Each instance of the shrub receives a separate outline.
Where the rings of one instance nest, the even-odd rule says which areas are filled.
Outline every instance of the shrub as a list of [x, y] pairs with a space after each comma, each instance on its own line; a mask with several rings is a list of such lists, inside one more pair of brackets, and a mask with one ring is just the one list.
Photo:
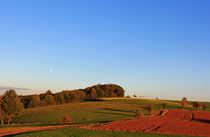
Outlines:
[[141, 119], [145, 116], [144, 115], [141, 109], [142, 108], [140, 108], [136, 110], [136, 118]]
[[150, 115], [153, 115], [154, 105], [149, 105], [144, 107], [146, 108], [144, 109], [147, 109], [149, 111]]
[[65, 114], [59, 122], [61, 124], [67, 124], [72, 123], [72, 118], [70, 116], [66, 115]]
[[202, 107], [202, 103], [195, 101], [197, 102], [192, 102], [193, 108], [197, 110], [198, 110]]
[[182, 109], [183, 107], [184, 109], [187, 105], [187, 99], [188, 98], [184, 97], [181, 102]]

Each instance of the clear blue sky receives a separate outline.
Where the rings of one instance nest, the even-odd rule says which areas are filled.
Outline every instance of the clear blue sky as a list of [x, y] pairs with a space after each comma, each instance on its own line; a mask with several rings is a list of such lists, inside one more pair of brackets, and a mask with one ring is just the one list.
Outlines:
[[66, 89], [72, 89], [83, 88], [100, 83], [115, 83], [120, 85], [125, 88], [127, 94], [131, 95], [135, 94], [147, 97], [156, 97], [168, 99], [180, 99], [185, 96], [193, 100], [210, 100], [210, 0], [83, 0], [20, 0], [16, 1], [12, 0], [0, 0], [0, 87], [10, 87], [29, 88], [35, 90], [26, 92], [30, 94], [50, 89], [56, 92]]

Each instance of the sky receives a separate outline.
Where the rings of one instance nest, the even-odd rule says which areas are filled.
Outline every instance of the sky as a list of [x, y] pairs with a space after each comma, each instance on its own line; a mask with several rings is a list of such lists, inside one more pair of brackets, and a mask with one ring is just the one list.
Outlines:
[[58, 92], [65, 89], [76, 89], [88, 87], [99, 83], [103, 84], [112, 83], [122, 86], [125, 90], [127, 95], [131, 95], [145, 96], [145, 98], [176, 99], [180, 99], [185, 96], [190, 100], [195, 100], [210, 101], [210, 7], [210, 0], [93, 0], [20, 0], [16, 1], [12, 0], [0, 0], [0, 93], [3, 94], [5, 89], [16, 88], [19, 94], [33, 94], [43, 92], [49, 89], [54, 92]]

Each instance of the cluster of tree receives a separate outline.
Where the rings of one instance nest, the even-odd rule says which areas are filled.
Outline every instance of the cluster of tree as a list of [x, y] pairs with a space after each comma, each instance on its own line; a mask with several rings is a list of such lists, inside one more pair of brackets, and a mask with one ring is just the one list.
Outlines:
[[[202, 108], [205, 112], [207, 108], [207, 106], [205, 104], [197, 101], [193, 101], [195, 102], [192, 102], [192, 105], [195, 110], [198, 110]], [[184, 97], [181, 102], [182, 109], [183, 108], [187, 108], [186, 107], [188, 103], [187, 99], [188, 98]]]
[[17, 116], [19, 116], [21, 113], [24, 107], [23, 108], [23, 104], [22, 104], [20, 99], [14, 90], [8, 90], [10, 91], [6, 91], [4, 95], [0, 98], [0, 111], [1, 125], [5, 124], [4, 123], [4, 119], [6, 118], [8, 119], [8, 123], [9, 125], [12, 120], [12, 117]]
[[73, 90], [66, 90], [53, 94], [49, 89], [46, 93], [38, 95], [20, 96], [21, 100], [25, 108], [29, 108], [42, 106], [53, 105], [57, 105], [67, 103], [85, 101], [92, 101], [100, 99], [98, 98], [113, 97], [123, 97], [125, 92], [123, 88], [117, 85], [113, 84], [107, 84], [103, 85], [99, 84], [98, 85], [94, 85], [94, 86], [83, 89]]
[[192, 105], [194, 109], [198, 110], [202, 108], [205, 112], [207, 108], [207, 106], [206, 105], [200, 102], [196, 101], [191, 103], [193, 104]]

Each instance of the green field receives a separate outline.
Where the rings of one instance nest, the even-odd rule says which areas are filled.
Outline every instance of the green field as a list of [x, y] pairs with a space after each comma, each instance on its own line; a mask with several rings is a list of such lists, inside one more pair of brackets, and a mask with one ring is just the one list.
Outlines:
[[[163, 107], [162, 106], [162, 102], [158, 102], [143, 100], [132, 100], [121, 99], [117, 100], [108, 100], [104, 101], [88, 102], [74, 103], [61, 105], [53, 106], [41, 107], [37, 108], [25, 109], [20, 117], [14, 119], [13, 122], [28, 123], [52, 124], [58, 124], [59, 120], [61, 120], [62, 116], [66, 114], [71, 116], [73, 120], [74, 123], [84, 124], [89, 123], [101, 123], [113, 121], [118, 120], [122, 120], [135, 118], [135, 113], [136, 109], [142, 105], [147, 105], [152, 104], [155, 106], [154, 110], [158, 110]], [[181, 107], [180, 105], [174, 104], [168, 104], [168, 108], [173, 109], [180, 109]], [[148, 111], [147, 111], [143, 109], [143, 111], [145, 115], [149, 115]]]
[[175, 135], [160, 134], [144, 133], [126, 132], [116, 132], [108, 131], [90, 130], [85, 129], [71, 128], [68, 128], [64, 129], [52, 130], [37, 132], [30, 133], [18, 135], [14, 136], [17, 137], [193, 137], [193, 136]]

